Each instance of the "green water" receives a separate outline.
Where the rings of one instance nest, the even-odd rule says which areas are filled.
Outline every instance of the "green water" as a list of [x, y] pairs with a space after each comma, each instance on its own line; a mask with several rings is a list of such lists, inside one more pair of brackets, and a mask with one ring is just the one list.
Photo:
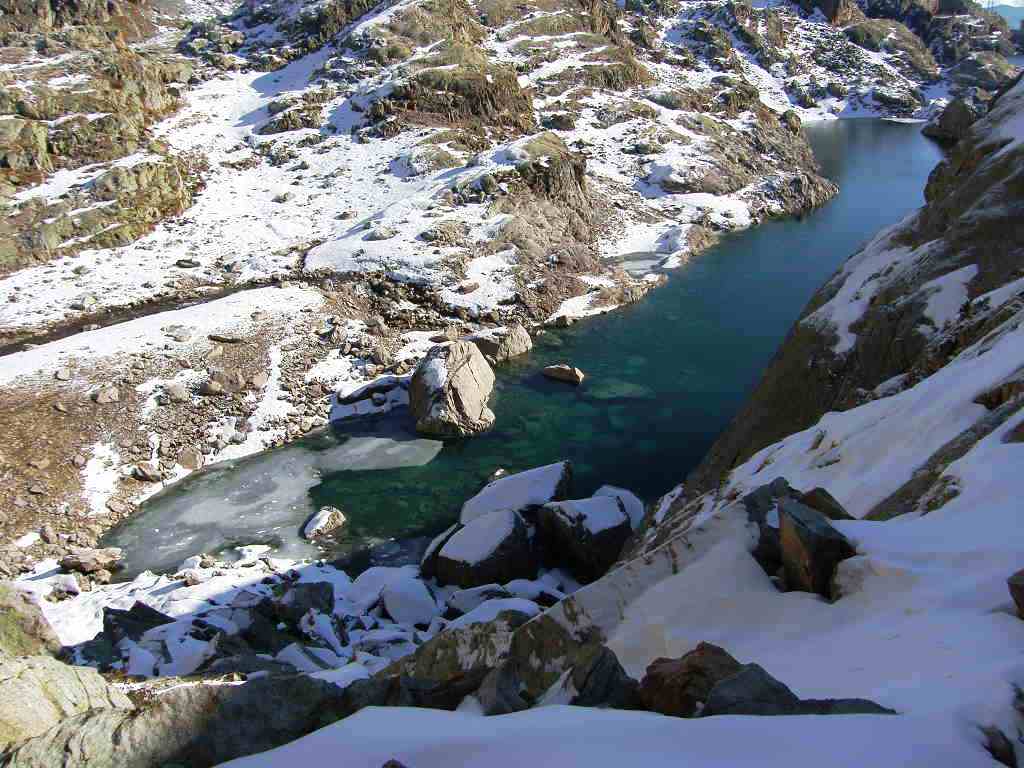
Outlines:
[[[934, 145], [920, 136], [920, 125], [853, 119], [807, 126], [807, 132], [825, 174], [839, 183], [842, 192], [832, 202], [801, 218], [770, 222], [730, 237], [683, 268], [670, 272], [668, 283], [640, 303], [539, 337], [532, 354], [499, 368], [492, 404], [497, 426], [486, 435], [446, 445], [424, 465], [353, 471], [347, 451], [368, 436], [386, 436], [413, 458], [434, 455], [428, 446], [408, 442], [407, 413], [399, 412], [197, 474], [150, 500], [136, 517], [108, 536], [108, 544], [126, 547], [128, 573], [176, 566], [185, 556], [241, 543], [266, 542], [288, 555], [316, 554], [296, 534], [307, 514], [324, 504], [339, 506], [349, 518], [346, 534], [329, 555], [434, 532], [455, 520], [460, 506], [498, 466], [513, 471], [568, 458], [575, 464], [575, 494], [587, 495], [603, 484], [621, 485], [650, 501], [680, 482], [734, 415], [809, 297], [849, 255], [882, 227], [895, 222], [922, 203], [923, 182], [941, 155]], [[541, 378], [539, 369], [554, 362], [570, 362], [587, 373], [578, 389]], [[374, 562], [400, 562], [415, 556], [421, 538], [377, 547]]]

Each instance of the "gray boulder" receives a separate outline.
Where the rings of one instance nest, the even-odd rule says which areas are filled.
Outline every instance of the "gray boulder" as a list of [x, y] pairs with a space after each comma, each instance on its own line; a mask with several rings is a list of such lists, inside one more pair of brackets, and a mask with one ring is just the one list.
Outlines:
[[789, 688], [769, 674], [757, 664], [746, 664], [739, 672], [720, 682], [711, 690], [706, 704], [700, 714], [704, 716], [725, 715], [755, 715], [764, 716], [789, 715], [897, 714], [893, 711], [867, 699], [800, 699]]
[[438, 551], [434, 567], [439, 584], [454, 584], [466, 588], [495, 583], [503, 583], [519, 578], [536, 578], [538, 566], [526, 524], [518, 513], [509, 509], [499, 509], [468, 522], [452, 535]]
[[839, 562], [854, 555], [856, 550], [847, 539], [831, 525], [823, 514], [797, 502], [785, 500], [780, 503], [779, 514], [781, 551], [787, 589], [818, 593], [829, 600], [833, 598], [832, 579]]
[[433, 347], [415, 369], [409, 388], [410, 409], [415, 419], [417, 432], [440, 437], [465, 437], [485, 431], [494, 424], [494, 413], [486, 406], [494, 385], [494, 374], [476, 345], [469, 342], [454, 342]]
[[579, 582], [588, 583], [600, 578], [615, 562], [632, 532], [630, 520], [620, 499], [613, 496], [601, 496], [583, 500], [553, 502], [546, 504], [537, 511], [539, 537], [552, 562], [566, 566]]
[[622, 709], [638, 709], [642, 707], [639, 695], [639, 684], [626, 673], [614, 652], [602, 645], [595, 648], [588, 658], [574, 666], [569, 678], [577, 693], [570, 701], [571, 705], [590, 707]]

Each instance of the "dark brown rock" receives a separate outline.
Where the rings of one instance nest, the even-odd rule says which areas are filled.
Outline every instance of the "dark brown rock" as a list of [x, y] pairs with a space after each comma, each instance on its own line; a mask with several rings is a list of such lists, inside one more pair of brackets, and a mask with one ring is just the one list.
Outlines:
[[651, 711], [678, 717], [692, 717], [698, 714], [713, 688], [717, 683], [738, 672], [743, 666], [724, 649], [710, 643], [700, 642], [696, 648], [678, 659], [658, 658], [650, 664], [640, 684], [639, 694], [644, 707]]

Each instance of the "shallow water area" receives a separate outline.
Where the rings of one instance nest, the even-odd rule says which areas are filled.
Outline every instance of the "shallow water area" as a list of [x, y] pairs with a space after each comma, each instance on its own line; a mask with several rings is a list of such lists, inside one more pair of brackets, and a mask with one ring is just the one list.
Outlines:
[[[493, 431], [473, 439], [442, 444], [412, 435], [407, 411], [399, 409], [386, 416], [355, 422], [260, 455], [213, 467], [188, 478], [146, 502], [137, 516], [109, 534], [104, 543], [126, 548], [126, 577], [145, 569], [167, 570], [192, 554], [222, 552], [241, 544], [266, 543], [288, 557], [362, 555], [357, 566], [414, 561], [425, 536], [455, 521], [461, 504], [499, 467], [515, 471], [563, 459], [573, 460], [575, 495], [588, 495], [605, 483], [627, 487], [650, 502], [685, 478], [736, 412], [807, 300], [846, 258], [883, 226], [894, 223], [921, 204], [925, 179], [940, 157], [938, 147], [920, 135], [920, 125], [873, 120], [844, 120], [807, 124], [806, 131], [826, 175], [840, 183], [841, 194], [828, 204], [799, 218], [775, 221], [725, 237], [719, 245], [668, 274], [668, 283], [638, 304], [537, 336], [532, 353], [496, 369], [497, 381], [491, 404], [498, 420]], [[297, 535], [306, 517], [324, 504], [341, 508], [349, 521], [340, 538], [322, 551]], [[577, 388], [541, 377], [542, 366], [568, 361], [585, 372], [586, 380]], [[663, 256], [633, 253], [619, 258], [642, 275], [658, 265]]]

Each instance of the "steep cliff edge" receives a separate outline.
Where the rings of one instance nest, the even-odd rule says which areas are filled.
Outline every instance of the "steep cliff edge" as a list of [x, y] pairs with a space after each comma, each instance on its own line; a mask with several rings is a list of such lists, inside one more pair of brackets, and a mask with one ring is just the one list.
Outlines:
[[990, 335], [1018, 307], [1024, 238], [1024, 171], [1024, 144], [1021, 140], [1024, 87], [1019, 83], [999, 98], [988, 115], [973, 126], [970, 132], [934, 170], [925, 189], [926, 205], [903, 221], [881, 233], [854, 257], [813, 297], [765, 373], [749, 401], [688, 481], [688, 496], [714, 489], [729, 470], [772, 442], [811, 425], [826, 412], [845, 409], [910, 388]]

